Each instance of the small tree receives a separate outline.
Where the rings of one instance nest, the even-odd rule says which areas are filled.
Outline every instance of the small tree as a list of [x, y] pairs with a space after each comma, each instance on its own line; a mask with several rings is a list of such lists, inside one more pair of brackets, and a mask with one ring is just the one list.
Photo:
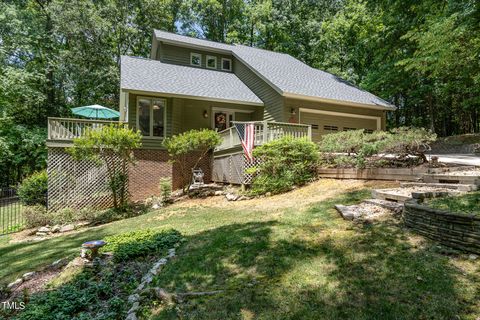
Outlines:
[[73, 146], [67, 150], [75, 160], [91, 160], [99, 166], [103, 164], [106, 166], [108, 178], [108, 184], [113, 196], [114, 207], [118, 208], [126, 206], [127, 200], [128, 164], [134, 162], [133, 150], [141, 146], [141, 134], [123, 126], [113, 124], [108, 126], [104, 126], [100, 129], [88, 130], [84, 136], [73, 139]]
[[[211, 150], [220, 144], [222, 139], [217, 132], [209, 129], [203, 129], [199, 130], [191, 130], [171, 137], [164, 140], [163, 144], [166, 148], [168, 152], [172, 162], [178, 165], [181, 173], [183, 189], [185, 191], [189, 189], [191, 182], [190, 184], [191, 168], [196, 169], [199, 163], [207, 154]], [[190, 165], [189, 159], [194, 153], [196, 151], [198, 155], [194, 164]]]

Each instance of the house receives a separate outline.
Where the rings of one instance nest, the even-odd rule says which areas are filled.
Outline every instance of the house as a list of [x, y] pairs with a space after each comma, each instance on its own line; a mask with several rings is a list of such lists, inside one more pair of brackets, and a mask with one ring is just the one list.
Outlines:
[[[201, 165], [207, 177], [217, 181], [245, 183], [243, 157], [238, 136], [232, 129], [233, 122], [251, 121], [255, 122], [255, 143], [259, 144], [288, 132], [297, 136], [309, 136], [314, 141], [318, 141], [323, 134], [345, 130], [363, 129], [370, 131], [385, 129], [386, 112], [395, 108], [389, 103], [329, 73], [310, 67], [289, 55], [240, 45], [232, 45], [198, 39], [167, 32], [155, 30], [153, 34], [151, 53], [149, 58], [123, 56], [121, 60], [120, 103], [121, 120], [127, 122], [130, 127], [140, 130], [143, 136], [142, 148], [135, 153], [139, 163], [130, 170], [130, 193], [138, 199], [157, 192], [159, 177], [172, 177], [174, 188], [179, 186], [177, 168], [168, 163], [168, 156], [162, 146], [162, 139], [191, 129], [210, 128], [218, 130], [224, 138], [224, 143], [214, 152], [213, 159], [206, 159]], [[68, 134], [61, 137], [59, 128], [67, 126], [66, 119], [51, 119], [51, 128], [49, 135], [50, 148], [65, 146], [74, 134], [67, 130]], [[62, 154], [61, 150], [53, 150], [50, 156], [53, 168], [55, 152]]]

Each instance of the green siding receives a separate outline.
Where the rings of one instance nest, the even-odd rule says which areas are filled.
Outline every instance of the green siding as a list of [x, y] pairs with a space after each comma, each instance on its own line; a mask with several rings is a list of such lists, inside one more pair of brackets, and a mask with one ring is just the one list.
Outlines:
[[[261, 112], [264, 108], [257, 106], [235, 104], [198, 100], [178, 98], [164, 98], [167, 100], [166, 133], [169, 136], [193, 129], [212, 128], [212, 108], [223, 108], [233, 110], [242, 110], [249, 111], [249, 113], [235, 112], [235, 119], [239, 121], [261, 120]], [[128, 117], [128, 123], [130, 127], [136, 129], [136, 121], [137, 97], [163, 97], [159, 95], [155, 96], [151, 95], [130, 93], [128, 107], [129, 112]], [[162, 148], [161, 143], [162, 139], [154, 138], [142, 138], [142, 146], [145, 148]], [[204, 117], [204, 111], [207, 111], [207, 118]]]
[[234, 64], [234, 72], [240, 80], [246, 84], [264, 103], [263, 120], [283, 122], [285, 121], [283, 109], [284, 109], [283, 97], [275, 90], [240, 61], [236, 60]]
[[202, 67], [206, 69], [206, 56], [208, 55], [217, 57], [217, 70], [221, 70], [221, 58], [227, 58], [232, 60], [232, 64], [234, 63], [233, 59], [231, 55], [224, 55], [216, 53], [201, 50], [190, 48], [181, 47], [163, 43], [159, 43], [156, 59], [161, 61], [161, 62], [192, 67], [190, 64], [190, 53], [198, 53], [202, 55]]

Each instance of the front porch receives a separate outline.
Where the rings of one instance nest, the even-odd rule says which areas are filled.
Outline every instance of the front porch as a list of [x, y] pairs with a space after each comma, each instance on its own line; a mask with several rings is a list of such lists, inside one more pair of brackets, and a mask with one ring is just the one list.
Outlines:
[[[222, 142], [214, 151], [212, 178], [213, 182], [237, 184], [250, 184], [254, 175], [247, 174], [246, 170], [258, 164], [258, 160], [248, 161], [244, 154], [241, 144], [240, 138], [234, 126], [218, 133], [222, 136]], [[309, 125], [290, 123], [263, 121], [251, 121], [247, 122], [233, 122], [233, 124], [254, 124], [254, 147], [259, 146], [274, 140], [279, 139], [285, 136], [291, 136], [295, 138], [307, 138], [311, 141], [312, 135], [311, 126]]]

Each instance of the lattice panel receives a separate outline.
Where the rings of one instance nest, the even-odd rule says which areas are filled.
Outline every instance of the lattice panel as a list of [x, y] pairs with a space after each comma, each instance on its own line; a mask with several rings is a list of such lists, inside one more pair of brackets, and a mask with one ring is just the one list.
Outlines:
[[254, 175], [245, 173], [247, 169], [258, 165], [260, 160], [255, 160], [252, 162], [248, 161], [243, 152], [240, 153], [234, 154], [221, 157], [215, 157], [213, 163], [213, 167], [212, 180], [216, 182], [230, 183], [235, 184], [251, 184]]
[[248, 173], [246, 173], [247, 170], [253, 167], [259, 166], [260, 160], [257, 159], [259, 158], [255, 158], [253, 161], [249, 161], [247, 157], [244, 155], [243, 169], [244, 175], [244, 184], [251, 184], [254, 177], [254, 174]]
[[62, 148], [49, 148], [48, 153], [48, 206], [49, 210], [56, 210], [69, 207], [67, 208], [79, 209], [83, 208], [102, 209], [111, 207], [113, 203], [110, 191], [107, 184], [108, 181], [106, 167], [97, 165], [89, 161], [76, 161]]

